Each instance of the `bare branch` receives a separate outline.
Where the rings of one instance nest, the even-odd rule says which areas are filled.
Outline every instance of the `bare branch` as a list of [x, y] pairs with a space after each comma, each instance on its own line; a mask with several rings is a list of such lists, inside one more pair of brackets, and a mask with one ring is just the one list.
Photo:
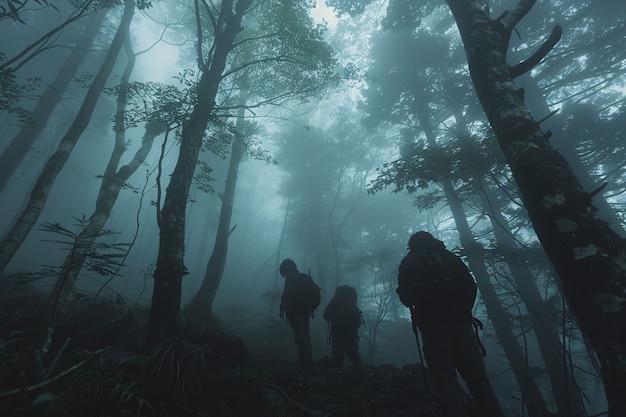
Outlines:
[[[66, 26], [82, 17], [91, 3], [90, 1], [85, 1], [81, 6], [76, 15], [70, 17], [64, 22], [55, 28], [45, 34], [25, 48], [16, 56], [4, 62], [0, 66], [0, 70], [8, 69], [12, 64], [26, 56], [32, 49], [39, 48], [47, 49], [42, 46], [51, 39], [54, 35], [63, 30]], [[20, 63], [20, 67], [27, 61], [31, 59], [41, 51], [31, 54]]]
[[529, 12], [536, 2], [536, 0], [520, 0], [516, 6], [509, 12], [505, 13], [501, 16], [500, 21], [504, 28], [510, 33], [514, 28], [525, 15]]
[[273, 33], [264, 35], [256, 37], [247, 38], [243, 39], [240, 41], [233, 44], [233, 48], [235, 48], [247, 42], [251, 42], [254, 41], [267, 39], [278, 35], [278, 31]]
[[527, 59], [514, 66], [509, 68], [512, 79], [518, 77], [528, 72], [542, 61], [545, 56], [551, 51], [561, 38], [562, 34], [562, 30], [561, 26], [557, 24], [558, 25], [554, 26], [550, 35], [540, 48]]
[[544, 121], [553, 116], [559, 112], [559, 109], [556, 109], [551, 112], [546, 116], [536, 122], [539, 124], [543, 123]]
[[93, 357], [108, 349], [109, 348], [104, 348], [96, 351], [92, 353], [85, 359], [81, 361], [62, 372], [58, 374], [54, 377], [37, 384], [22, 388], [1, 392], [0, 393], [0, 398], [5, 398], [13, 396], [18, 395], [29, 393], [44, 387], [66, 376], [75, 371], [81, 367], [86, 363]]
[[222, 78], [225, 78], [248, 67], [261, 63], [268, 62], [291, 62], [298, 63], [295, 61], [287, 59], [287, 54], [267, 58], [263, 58], [249, 61], [224, 73]]
[[194, 3], [196, 22], [197, 28], [197, 57], [198, 65], [201, 71], [206, 71], [207, 68], [202, 55], [202, 45], [203, 43], [202, 28], [200, 16], [198, 0], [195, 0]]

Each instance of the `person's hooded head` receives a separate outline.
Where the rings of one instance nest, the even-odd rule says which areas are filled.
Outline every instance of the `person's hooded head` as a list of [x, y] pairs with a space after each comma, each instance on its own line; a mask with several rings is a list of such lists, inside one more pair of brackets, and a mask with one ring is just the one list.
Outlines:
[[446, 248], [443, 242], [435, 238], [431, 233], [424, 231], [420, 231], [413, 234], [410, 238], [408, 242], [408, 249], [412, 251], [435, 250], [442, 250]]
[[286, 258], [281, 263], [279, 267], [279, 269], [280, 275], [284, 277], [291, 274], [298, 273], [298, 271], [297, 267], [295, 263], [292, 259]]

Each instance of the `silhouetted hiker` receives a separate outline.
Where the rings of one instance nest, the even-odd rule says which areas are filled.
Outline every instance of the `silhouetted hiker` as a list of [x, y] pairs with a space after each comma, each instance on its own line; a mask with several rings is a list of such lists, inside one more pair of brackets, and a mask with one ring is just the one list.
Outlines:
[[397, 292], [402, 303], [410, 308], [415, 332], [418, 327], [422, 335], [424, 354], [433, 380], [440, 397], [440, 406], [444, 417], [467, 417], [457, 382], [457, 370], [466, 383], [477, 405], [478, 413], [481, 417], [503, 417], [503, 413], [487, 376], [481, 351], [482, 347], [472, 327], [473, 319], [471, 313], [477, 290], [474, 280], [467, 267], [459, 257], [446, 249], [444, 244], [425, 231], [420, 231], [410, 237], [408, 245], [409, 253], [402, 259], [399, 269]]
[[319, 305], [320, 301], [320, 289], [309, 275], [299, 272], [295, 262], [291, 259], [286, 258], [282, 261], [279, 268], [279, 272], [285, 279], [284, 289], [282, 294], [279, 313], [281, 318], [286, 316], [289, 324], [294, 332], [295, 343], [298, 351], [298, 363], [304, 369], [309, 369], [313, 363], [311, 351], [311, 342], [309, 332], [309, 319], [313, 317], [314, 312]]
[[328, 304], [323, 314], [324, 319], [329, 323], [330, 327], [329, 335], [333, 364], [338, 367], [343, 367], [345, 356], [347, 356], [355, 367], [363, 365], [358, 350], [358, 329], [362, 323], [362, 314], [360, 310], [357, 306], [357, 293], [354, 287], [344, 285], [337, 287], [335, 294]]

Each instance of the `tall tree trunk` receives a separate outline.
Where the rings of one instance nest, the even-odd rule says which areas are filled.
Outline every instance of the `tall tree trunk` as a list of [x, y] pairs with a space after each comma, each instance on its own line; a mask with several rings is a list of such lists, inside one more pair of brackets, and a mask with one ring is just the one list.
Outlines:
[[55, 78], [39, 99], [35, 107], [30, 114], [28, 122], [17, 133], [0, 157], [0, 192], [5, 188], [9, 180], [47, 124], [48, 119], [60, 101], [67, 88], [73, 79], [78, 69], [82, 64], [107, 14], [107, 10], [99, 10], [90, 20], [83, 35], [63, 64]]
[[119, 52], [128, 36], [130, 24], [135, 10], [135, 5], [134, 1], [126, 0], [123, 16], [106, 56], [86, 95], [75, 119], [59, 144], [56, 151], [48, 160], [37, 180], [30, 195], [29, 201], [14, 225], [0, 244], [0, 274], [4, 271], [10, 260], [26, 238], [42, 212], [54, 181], [68, 159], [74, 147], [89, 123], [98, 99], [113, 68]]
[[200, 327], [204, 324], [214, 328], [218, 325], [218, 321], [213, 311], [213, 302], [224, 272], [227, 257], [229, 238], [231, 231], [231, 219], [240, 163], [245, 153], [245, 147], [243, 129], [247, 91], [241, 89], [240, 106], [235, 127], [236, 133], [232, 144], [229, 164], [222, 201], [218, 226], [213, 250], [207, 264], [203, 280], [199, 289], [190, 302], [184, 309], [184, 316], [191, 324]]
[[205, 131], [214, 108], [218, 90], [226, 64], [227, 56], [232, 49], [235, 36], [242, 30], [241, 21], [246, 9], [239, 0], [237, 13], [233, 13], [233, 0], [223, 0], [218, 21], [224, 25], [217, 28], [212, 59], [209, 66], [202, 74], [197, 86], [197, 103], [189, 119], [183, 128], [179, 156], [171, 177], [163, 207], [159, 217], [160, 234], [158, 255], [154, 275], [154, 286], [149, 318], [147, 343], [151, 344], [163, 339], [169, 339], [175, 336], [178, 331], [181, 297], [182, 278], [187, 272], [184, 262], [185, 228], [186, 210], [188, 195]]
[[551, 146], [545, 134], [524, 103], [524, 91], [514, 84], [514, 78], [532, 69], [525, 65], [510, 67], [506, 61], [510, 37], [517, 24], [528, 12], [534, 4], [535, 0], [523, 0], [513, 9], [496, 20], [490, 20], [488, 2], [484, 0], [446, 0], [454, 16], [464, 44], [471, 77], [480, 101], [521, 192], [521, 196], [537, 235], [563, 283], [565, 296], [583, 332], [589, 339], [600, 361], [609, 408], [609, 417], [617, 417], [626, 415], [626, 342], [626, 242], [603, 221], [598, 218], [591, 200], [593, 196], [584, 191], [565, 159]]

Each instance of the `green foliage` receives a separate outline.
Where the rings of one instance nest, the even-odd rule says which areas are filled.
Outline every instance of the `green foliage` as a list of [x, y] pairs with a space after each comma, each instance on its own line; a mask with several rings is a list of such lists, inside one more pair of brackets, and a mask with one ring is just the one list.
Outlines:
[[[430, 14], [439, 3], [427, 0], [416, 1], [412, 0], [390, 0], [387, 2], [380, 2], [384, 5], [386, 3], [387, 7], [385, 16], [382, 23], [384, 30], [414, 29], [420, 25], [421, 19]], [[326, 0], [326, 4], [334, 9], [338, 16], [346, 14], [352, 17], [358, 16], [364, 12], [367, 6], [375, 2], [373, 0]]]
[[[21, 13], [24, 8], [28, 6], [29, 0], [3, 0], [4, 4], [0, 4], [0, 21], [6, 18], [9, 18], [20, 23], [25, 25], [27, 24], [21, 17]], [[59, 12], [59, 9], [55, 5], [50, 3], [46, 0], [30, 0], [40, 6], [52, 7], [55, 11]]]
[[352, 17], [359, 15], [364, 12], [366, 7], [375, 0], [326, 0], [325, 2], [327, 6], [332, 7], [339, 16], [346, 14]]
[[250, 96], [272, 101], [282, 101], [295, 97], [301, 98], [309, 96], [333, 79], [333, 72], [336, 61], [335, 53], [323, 38], [325, 27], [314, 24], [309, 14], [310, 5], [300, 0], [288, 0], [282, 1], [262, 0], [246, 19], [250, 22], [240, 35], [239, 44], [233, 55], [230, 72], [238, 73], [243, 68], [246, 72], [246, 83], [249, 83]]
[[175, 76], [182, 88], [174, 85], [152, 82], [132, 82], [122, 89], [119, 85], [105, 90], [109, 94], [115, 95], [128, 103], [122, 118], [116, 115], [115, 120], [115, 129], [122, 130], [136, 127], [141, 123], [145, 123], [149, 121], [162, 121], [173, 127], [180, 126], [189, 118], [195, 104], [196, 86], [194, 81], [195, 73], [190, 70], [186, 70]]
[[210, 152], [222, 159], [226, 159], [230, 152], [232, 142], [238, 134], [233, 123], [221, 117], [212, 117], [210, 120], [211, 122], [206, 133], [207, 138], [202, 142], [202, 150]]
[[249, 158], [256, 160], [262, 161], [268, 164], [275, 164], [276, 162], [268, 151], [264, 149], [262, 133], [263, 133], [263, 126], [258, 123], [245, 119], [239, 121], [237, 129], [233, 131], [235, 138], [234, 140], [239, 140], [244, 142], [246, 149], [245, 155]]
[[411, 152], [407, 154], [403, 157], [394, 161], [383, 164], [378, 170], [378, 176], [370, 185], [368, 189], [369, 193], [375, 193], [393, 184], [395, 188], [392, 192], [399, 192], [403, 190], [413, 193], [420, 189], [424, 189], [428, 187], [430, 183], [439, 181], [450, 178], [452, 175], [454, 162], [454, 155], [449, 148], [440, 148], [434, 149], [425, 145], [424, 141], [420, 141], [411, 145]]
[[171, 392], [173, 396], [178, 398], [194, 394], [199, 395], [202, 389], [202, 383], [203, 375], [207, 370], [207, 361], [204, 349], [200, 346], [189, 344], [180, 340], [172, 342], [159, 344], [152, 352], [143, 371], [145, 375], [150, 381], [160, 385], [167, 391]]
[[[36, 89], [40, 84], [40, 78], [29, 78], [24, 81], [20, 81], [14, 71], [9, 68], [3, 69], [0, 68], [0, 114], [5, 113], [15, 114], [21, 123], [27, 123], [29, 119], [29, 111], [20, 106], [20, 100]], [[0, 64], [4, 61], [5, 55], [0, 52]]]
[[146, 10], [152, 7], [152, 2], [148, 0], [139, 0], [136, 2], [139, 10]]
[[416, 196], [414, 200], [414, 204], [420, 211], [424, 211], [429, 210], [433, 208], [439, 204], [445, 201], [445, 197], [440, 189], [435, 191], [424, 193]]
[[413, 0], [389, 0], [386, 16], [383, 18], [382, 25], [384, 30], [405, 30], [403, 29], [413, 30], [421, 25], [421, 19], [429, 15], [439, 3], [437, 2], [426, 0], [417, 1]]
[[211, 175], [213, 170], [209, 165], [202, 161], [198, 161], [199, 169], [196, 170], [197, 172], [194, 178], [195, 182], [198, 187], [200, 191], [210, 194], [214, 193], [215, 191], [213, 184], [215, 180]]
[[484, 125], [479, 128], [475, 133], [460, 135], [453, 137], [446, 145], [452, 149], [456, 161], [454, 167], [455, 177], [468, 181], [480, 181], [480, 178], [490, 178], [501, 179], [503, 175], [509, 172], [508, 168], [505, 164], [505, 159], [501, 152], [490, 126]]
[[183, 405], [186, 401], [202, 399], [211, 389], [211, 375], [223, 369], [233, 366], [242, 366], [246, 359], [247, 354], [241, 340], [233, 336], [220, 331], [213, 331], [199, 334], [191, 337], [192, 341], [180, 338], [168, 341], [164, 341], [153, 347], [139, 375], [147, 395], [151, 398], [160, 398], [163, 402], [170, 401], [170, 406]]
[[373, 37], [370, 55], [373, 61], [368, 70], [367, 87], [363, 92], [364, 99], [363, 107], [367, 115], [364, 122], [367, 127], [375, 127], [384, 122], [389, 123], [416, 124], [418, 109], [432, 109], [441, 106], [441, 101], [446, 95], [443, 82], [452, 69], [450, 55], [450, 42], [446, 37], [423, 30], [403, 30], [383, 32]]
[[[104, 229], [99, 231], [97, 239], [92, 243], [88, 243], [89, 254], [84, 265], [86, 269], [105, 277], [115, 275], [119, 270], [125, 257], [130, 245], [126, 243], [106, 242], [105, 240], [120, 233], [110, 230]], [[40, 225], [39, 230], [61, 237], [57, 239], [45, 239], [44, 241], [55, 243], [65, 247], [70, 251], [84, 249], [77, 246], [78, 233], [64, 227], [57, 223], [44, 222]], [[83, 230], [88, 220], [84, 217], [80, 219], [76, 218], [78, 230]]]

